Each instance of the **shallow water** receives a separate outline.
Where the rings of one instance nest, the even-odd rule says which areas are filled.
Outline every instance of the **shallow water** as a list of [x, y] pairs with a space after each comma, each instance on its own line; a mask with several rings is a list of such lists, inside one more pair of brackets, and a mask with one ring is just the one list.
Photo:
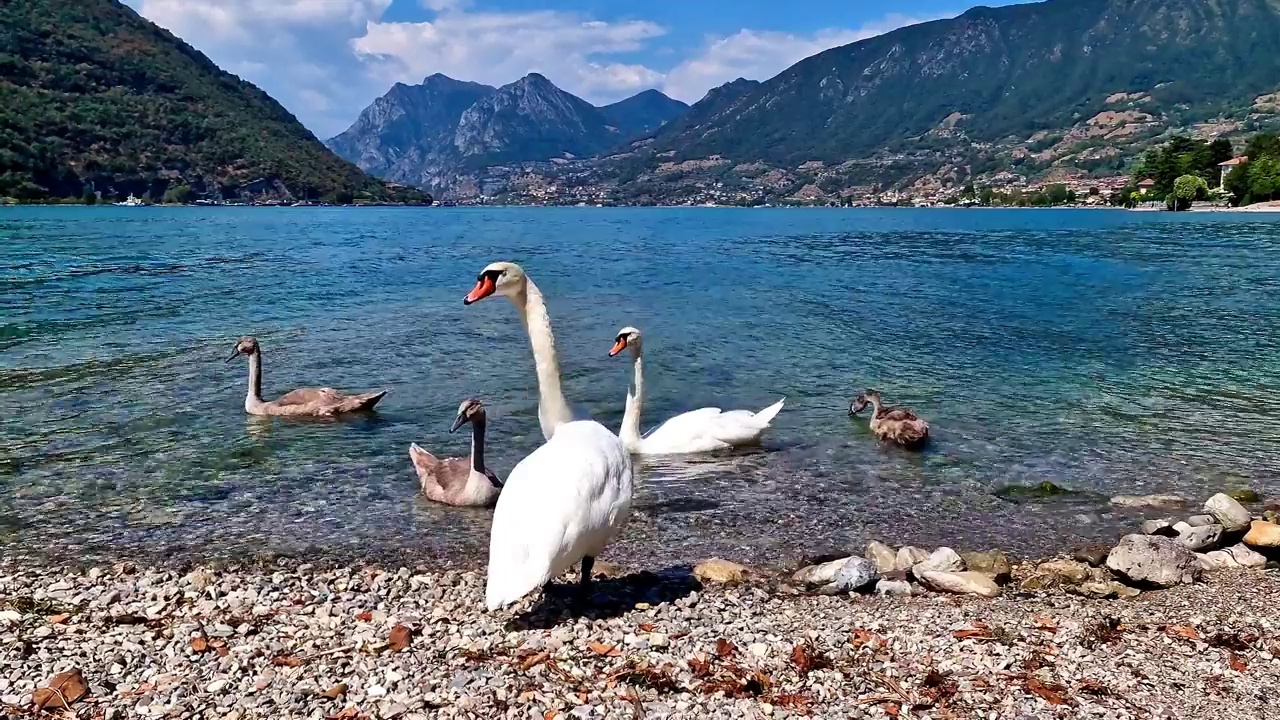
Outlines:
[[[497, 298], [466, 308], [460, 302], [482, 267], [495, 258], [519, 261], [548, 297], [569, 400], [616, 429], [630, 364], [606, 355], [618, 327], [635, 324], [646, 334], [646, 427], [681, 411], [709, 405], [756, 410], [785, 395], [788, 401], [762, 449], [641, 466], [637, 518], [609, 559], [629, 565], [680, 562], [715, 553], [764, 563], [854, 545], [868, 538], [1044, 552], [1090, 538], [1109, 538], [1134, 518], [1111, 513], [1104, 498], [1119, 493], [1180, 492], [1196, 498], [1238, 484], [1280, 494], [1280, 341], [1280, 223], [1268, 216], [1064, 211], [605, 209], [0, 208], [0, 542], [83, 557], [230, 557], [267, 550], [354, 556], [389, 553], [466, 566], [483, 560], [490, 513], [435, 506], [420, 499], [406, 451], [412, 441], [444, 454], [465, 454], [466, 436], [446, 433], [459, 401], [474, 394], [489, 407], [489, 460], [502, 476], [540, 441], [531, 356], [513, 308]], [[243, 415], [246, 365], [223, 363], [238, 335], [261, 339], [268, 397], [300, 385], [392, 390], [373, 416], [339, 421], [260, 420]], [[932, 421], [934, 441], [922, 455], [879, 446], [846, 411], [850, 397], [869, 385]], [[1051, 480], [1082, 493], [1050, 503], [1008, 503], [991, 495], [1001, 485]]]

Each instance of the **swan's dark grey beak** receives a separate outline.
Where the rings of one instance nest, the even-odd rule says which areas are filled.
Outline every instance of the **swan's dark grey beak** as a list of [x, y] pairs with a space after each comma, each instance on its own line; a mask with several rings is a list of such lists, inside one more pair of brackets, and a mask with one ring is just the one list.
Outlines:
[[455, 432], [459, 428], [468, 421], [467, 416], [463, 414], [459, 414], [455, 419], [452, 424], [449, 431], [451, 433]]
[[230, 362], [240, 355], [241, 355], [241, 351], [237, 348], [236, 348], [231, 355], [225, 362], [229, 363]]

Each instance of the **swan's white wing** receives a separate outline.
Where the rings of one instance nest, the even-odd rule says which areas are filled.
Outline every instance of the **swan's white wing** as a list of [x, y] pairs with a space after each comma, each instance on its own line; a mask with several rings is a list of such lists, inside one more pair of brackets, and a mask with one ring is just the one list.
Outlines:
[[722, 412], [720, 408], [709, 407], [680, 414], [651, 429], [644, 434], [643, 438], [648, 438], [655, 435], [670, 436], [683, 436], [704, 426], [710, 417], [714, 417]]
[[576, 421], [559, 426], [552, 439], [522, 460], [510, 473], [497, 503], [492, 524], [485, 604], [491, 610], [510, 604], [570, 568], [584, 556], [597, 554], [627, 520], [632, 492], [632, 470], [629, 456], [618, 438], [594, 421]]
[[736, 410], [724, 412], [717, 408], [706, 408], [682, 414], [671, 419], [653, 430], [642, 439], [641, 452], [645, 454], [666, 454], [703, 452], [756, 443], [781, 409], [784, 401], [779, 402], [757, 413], [744, 410]]

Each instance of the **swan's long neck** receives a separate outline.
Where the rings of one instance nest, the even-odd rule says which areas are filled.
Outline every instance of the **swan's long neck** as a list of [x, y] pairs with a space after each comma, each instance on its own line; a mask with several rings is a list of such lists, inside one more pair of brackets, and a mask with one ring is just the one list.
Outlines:
[[879, 418], [881, 411], [881, 403], [879, 399], [875, 397], [870, 397], [868, 400], [872, 407], [872, 414], [871, 416], [872, 420]]
[[620, 430], [619, 436], [623, 443], [629, 450], [633, 450], [639, 446], [641, 440], [640, 425], [640, 420], [643, 398], [643, 386], [642, 349], [639, 341], [630, 343], [633, 371], [633, 380], [626, 397], [625, 410]]
[[246, 407], [262, 404], [262, 368], [261, 351], [251, 353], [248, 358], [249, 368], [249, 380], [248, 389], [245, 402]]
[[471, 447], [471, 466], [474, 471], [483, 474], [485, 471], [484, 452], [485, 432], [486, 418], [482, 415], [477, 415], [471, 419], [472, 432]]
[[526, 280], [525, 291], [512, 299], [520, 313], [528, 335], [534, 359], [539, 389], [539, 420], [544, 437], [549, 440], [559, 426], [572, 420], [572, 415], [562, 392], [557, 356], [549, 318], [542, 294], [532, 281]]

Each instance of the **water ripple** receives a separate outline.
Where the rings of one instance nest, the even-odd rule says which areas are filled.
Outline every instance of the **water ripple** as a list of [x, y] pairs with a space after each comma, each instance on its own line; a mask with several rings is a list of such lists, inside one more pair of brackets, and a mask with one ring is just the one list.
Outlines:
[[[478, 396], [490, 407], [491, 461], [502, 475], [540, 442], [529, 348], [510, 307], [497, 301], [464, 309], [459, 301], [481, 266], [496, 258], [522, 262], [549, 298], [570, 401], [616, 429], [630, 366], [605, 354], [618, 326], [635, 324], [646, 332], [647, 424], [705, 405], [760, 408], [785, 395], [788, 403], [762, 448], [723, 456], [643, 461], [634, 521], [618, 553], [636, 561], [690, 559], [710, 553], [773, 559], [838, 548], [869, 538], [1043, 551], [1077, 540], [1108, 536], [1130, 521], [1103, 502], [1109, 494], [1160, 491], [1196, 495], [1239, 483], [1280, 494], [1280, 342], [1272, 331], [1280, 319], [1280, 225], [1266, 216], [1101, 212], [494, 209], [229, 209], [9, 208], [0, 216], [0, 541], [73, 549], [86, 556], [236, 555], [265, 549], [358, 555], [386, 549], [465, 565], [483, 558], [489, 514], [441, 507], [420, 500], [405, 452], [410, 441], [453, 455], [467, 447], [446, 429], [461, 397]], [[301, 385], [392, 389], [376, 417], [327, 422], [287, 422], [243, 417], [244, 365], [223, 363], [236, 336], [255, 333], [264, 345], [268, 395]], [[868, 386], [930, 418], [937, 440], [925, 454], [877, 446], [863, 421], [845, 418], [848, 398]], [[991, 496], [995, 486], [1048, 479], [1082, 491], [1070, 500], [1043, 505], [1006, 503]]]

